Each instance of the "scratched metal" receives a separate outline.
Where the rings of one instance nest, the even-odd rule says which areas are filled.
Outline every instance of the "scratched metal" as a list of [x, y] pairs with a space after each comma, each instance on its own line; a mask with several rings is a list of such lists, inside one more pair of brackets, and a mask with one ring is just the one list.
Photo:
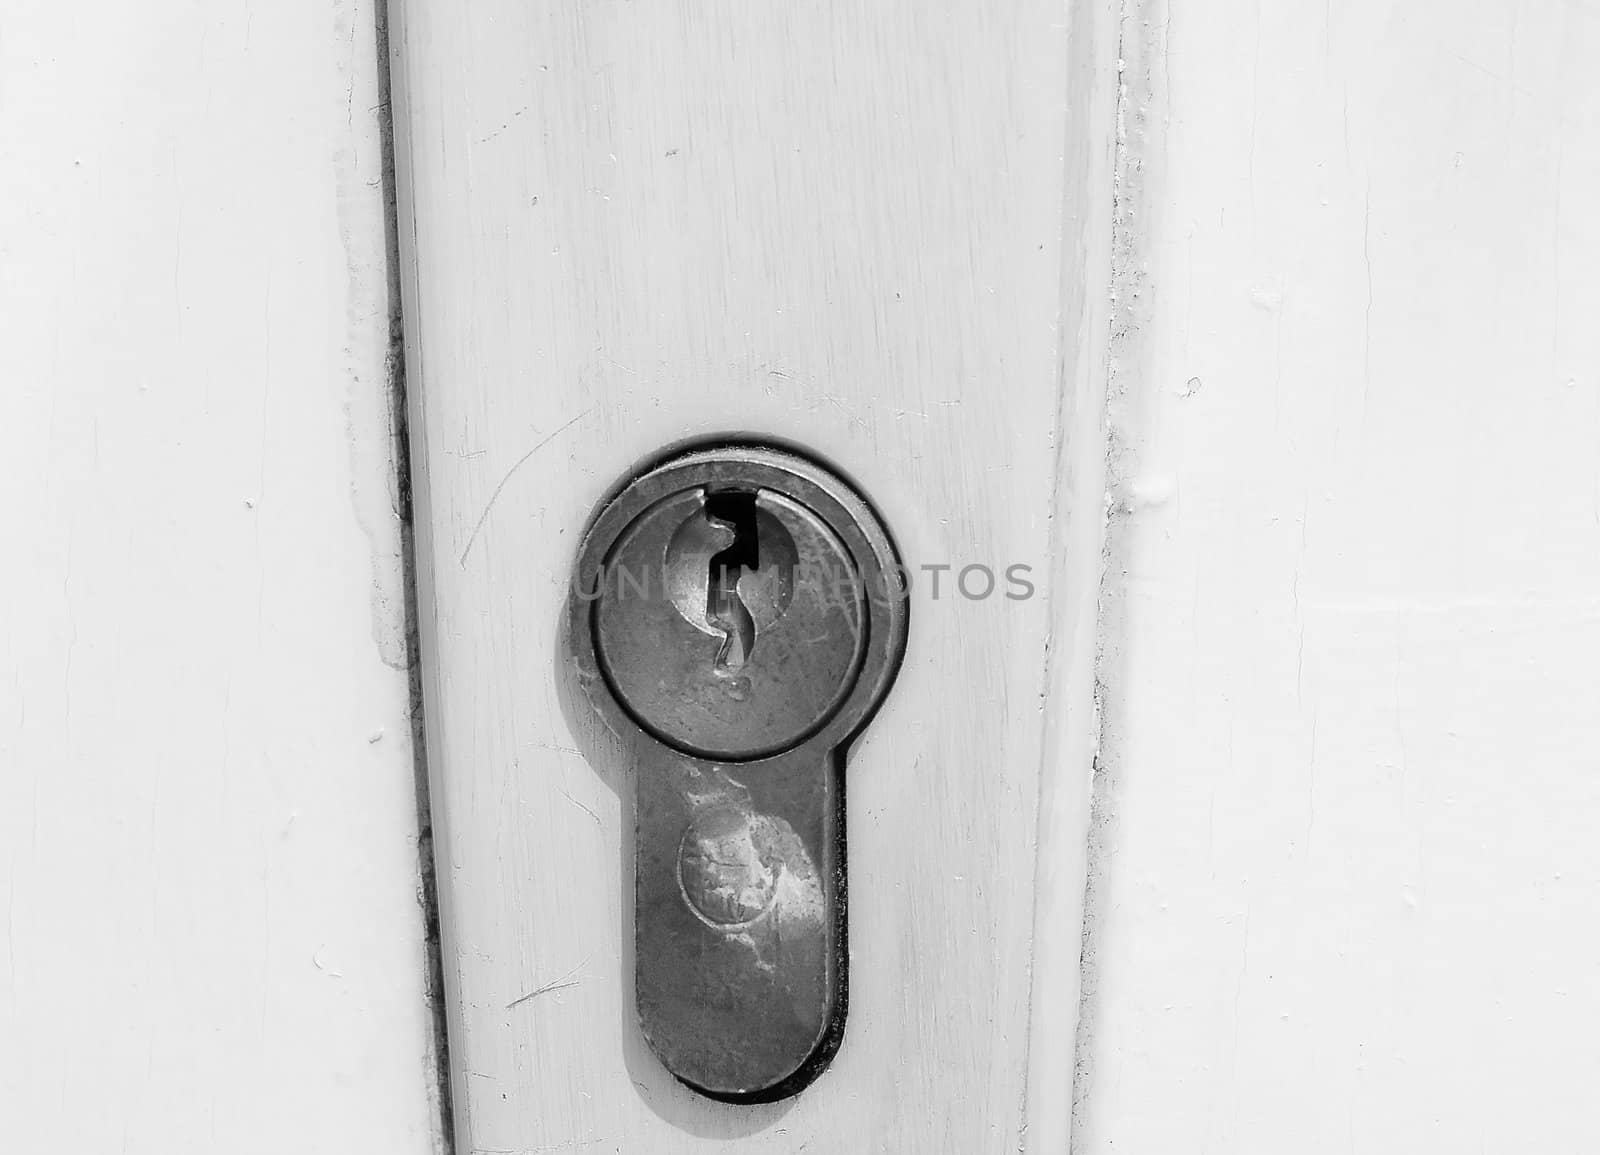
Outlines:
[[908, 606], [897, 593], [898, 560], [886, 529], [863, 499], [836, 475], [795, 454], [759, 445], [726, 445], [677, 456], [630, 481], [599, 508], [580, 546], [567, 620], [568, 644], [584, 689], [600, 715], [629, 744], [635, 773], [635, 976], [639, 1026], [654, 1052], [677, 1078], [705, 1094], [735, 1102], [766, 1101], [797, 1093], [827, 1065], [842, 1038], [847, 997], [843, 750], [884, 698], [904, 653]]
[[[827, 720], [852, 687], [861, 656], [866, 613], [857, 568], [842, 542], [816, 514], [782, 495], [763, 490], [753, 494], [757, 566], [729, 567], [718, 562], [738, 540], [735, 527], [716, 518], [702, 487], [658, 501], [626, 527], [606, 556], [603, 594], [593, 607], [594, 630], [602, 671], [612, 691], [641, 726], [666, 743], [698, 757], [743, 760], [788, 749]], [[717, 590], [712, 570], [727, 573], [729, 589]], [[709, 607], [722, 598], [721, 614]]]

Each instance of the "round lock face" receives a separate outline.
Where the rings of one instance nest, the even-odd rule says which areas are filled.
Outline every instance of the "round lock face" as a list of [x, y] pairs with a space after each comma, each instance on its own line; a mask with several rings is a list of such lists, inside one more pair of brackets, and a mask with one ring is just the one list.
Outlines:
[[748, 760], [777, 753], [795, 745], [826, 723], [851, 691], [862, 661], [866, 607], [858, 569], [847, 548], [826, 522], [801, 503], [768, 489], [687, 488], [655, 503], [624, 528], [607, 554], [591, 616], [598, 664], [616, 698], [639, 725], [663, 741], [691, 755], [722, 761]]

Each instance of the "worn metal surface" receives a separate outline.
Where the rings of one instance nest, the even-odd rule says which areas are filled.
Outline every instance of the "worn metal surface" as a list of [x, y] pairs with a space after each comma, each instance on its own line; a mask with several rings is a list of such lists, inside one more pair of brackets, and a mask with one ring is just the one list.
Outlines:
[[652, 1049], [678, 1078], [706, 1094], [734, 1101], [762, 1101], [797, 1093], [827, 1064], [842, 1037], [847, 995], [842, 750], [885, 696], [903, 654], [908, 619], [894, 549], [881, 521], [844, 481], [802, 457], [761, 445], [727, 445], [683, 454], [643, 473], [601, 506], [580, 547], [568, 610], [568, 642], [582, 685], [598, 711], [628, 744], [636, 771], [635, 924], [636, 1000], [641, 1028]]
[[699, 486], [662, 499], [628, 525], [607, 555], [592, 619], [601, 670], [611, 689], [641, 726], [672, 746], [696, 756], [742, 760], [787, 749], [818, 727], [838, 706], [852, 684], [861, 655], [866, 616], [857, 571], [846, 547], [819, 517], [800, 504], [764, 488], [748, 494], [754, 515], [738, 526], [718, 514], [723, 495]]

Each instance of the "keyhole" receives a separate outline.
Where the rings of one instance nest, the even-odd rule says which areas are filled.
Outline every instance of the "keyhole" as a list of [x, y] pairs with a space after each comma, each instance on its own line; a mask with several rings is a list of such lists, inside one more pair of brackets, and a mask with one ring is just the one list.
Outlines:
[[723, 632], [725, 639], [716, 659], [718, 669], [737, 671], [747, 663], [756, 641], [756, 622], [738, 591], [739, 579], [748, 571], [753, 572], [761, 568], [758, 539], [756, 493], [729, 490], [707, 493], [704, 511], [707, 520], [722, 525], [733, 532], [732, 542], [709, 558], [706, 619]]
[[725, 674], [749, 663], [756, 638], [783, 616], [793, 598], [799, 565], [795, 541], [782, 521], [757, 492], [725, 489], [706, 492], [669, 541], [665, 559], [666, 594], [683, 618], [698, 630], [718, 640], [718, 656], [713, 659], [714, 668]]

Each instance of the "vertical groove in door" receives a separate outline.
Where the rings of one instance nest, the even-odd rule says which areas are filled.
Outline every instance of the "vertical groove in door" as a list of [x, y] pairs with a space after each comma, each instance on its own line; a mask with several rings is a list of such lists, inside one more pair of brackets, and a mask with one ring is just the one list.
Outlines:
[[1112, 850], [1115, 815], [1113, 756], [1106, 752], [1106, 686], [1114, 681], [1121, 625], [1118, 596], [1123, 563], [1116, 534], [1119, 494], [1124, 492], [1127, 472], [1126, 446], [1119, 434], [1129, 420], [1128, 367], [1117, 360], [1128, 356], [1148, 301], [1141, 297], [1141, 250], [1136, 229], [1141, 213], [1150, 131], [1144, 110], [1151, 104], [1158, 56], [1150, 47], [1155, 15], [1142, 0], [1117, 0], [1115, 20], [1116, 68], [1113, 150], [1109, 174], [1110, 266], [1107, 279], [1111, 303], [1103, 381], [1106, 412], [1105, 530], [1102, 539], [1103, 578], [1095, 624], [1094, 703], [1096, 737], [1090, 777], [1083, 883], [1078, 1012], [1074, 1035], [1070, 1131], [1070, 1155], [1091, 1149], [1088, 1116], [1094, 1070], [1099, 940], [1105, 915], [1102, 882]]
[[417, 566], [402, 299], [388, 0], [377, 0], [374, 11], [385, 238], [386, 299], [389, 329], [386, 365], [395, 497], [399, 518], [403, 600], [404, 645], [417, 817], [418, 902], [423, 916], [424, 981], [430, 1021], [429, 1086], [434, 1148], [438, 1155], [454, 1155], [456, 1150], [450, 1077], [447, 1011], [423, 691], [419, 620]]
[[[588, 1145], [669, 1155], [732, 1139], [753, 1151], [1062, 1149], [1076, 993], [1104, 446], [1101, 423], [1115, 0], [1067, 10], [1050, 0], [763, 9], [725, 0], [686, 9], [408, 0], [392, 8], [398, 208], [416, 510], [417, 595], [456, 1122], [460, 1147], [518, 1150]], [[921, 613], [899, 681], [851, 761], [851, 1020], [838, 1058], [804, 1095], [764, 1109], [733, 1110], [692, 1095], [648, 1054], [635, 1017], [627, 886], [632, 800], [620, 758], [585, 758], [606, 739], [569, 691], [557, 637], [572, 550], [589, 509], [629, 466], [671, 444], [732, 427], [798, 442], [848, 469], [883, 512], [920, 579]], [[990, 596], [952, 587], [966, 568], [1007, 573], [1034, 573], [1025, 593]]]
[[1067, 122], [1062, 144], [1061, 246], [1053, 483], [1048, 514], [1049, 634], [1044, 651], [1034, 899], [1025, 1090], [1022, 1111], [1026, 1152], [1055, 1154], [1069, 1149], [1086, 910], [1085, 866], [1091, 836], [1088, 797], [1100, 737], [1096, 677], [1099, 654], [1099, 602], [1105, 567], [1107, 445], [1106, 405], [1113, 312], [1111, 295], [1116, 126], [1119, 109], [1118, 60], [1123, 0], [1099, 0], [1069, 6], [1065, 57]]

